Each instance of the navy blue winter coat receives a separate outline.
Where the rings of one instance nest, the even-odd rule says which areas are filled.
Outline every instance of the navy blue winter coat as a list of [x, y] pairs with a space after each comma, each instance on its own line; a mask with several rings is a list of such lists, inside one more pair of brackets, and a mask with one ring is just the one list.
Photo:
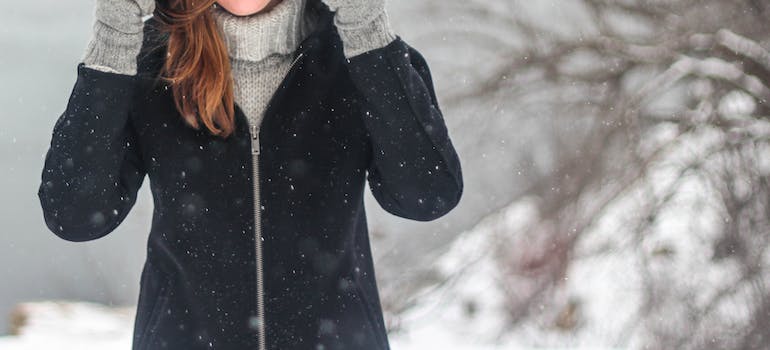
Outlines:
[[389, 45], [345, 60], [331, 11], [319, 1], [307, 2], [321, 22], [293, 54], [297, 59], [268, 106], [260, 126], [251, 124], [236, 104], [236, 131], [227, 140], [187, 126], [174, 107], [170, 86], [157, 78], [166, 52], [155, 16], [145, 22], [145, 37], [136, 76], [97, 71], [78, 63], [77, 76], [66, 109], [55, 123], [38, 193], [46, 226], [60, 238], [76, 242], [95, 240], [112, 232], [128, 214], [146, 175], [149, 179], [154, 205], [134, 329], [133, 350], [164, 349], [192, 350], [201, 349], [351, 349], [384, 350], [389, 348], [371, 254], [363, 197], [366, 182], [380, 206], [396, 216], [421, 221], [434, 220], [448, 213], [460, 200], [463, 189], [460, 161], [452, 144], [436, 98], [429, 68], [422, 55], [399, 37]]

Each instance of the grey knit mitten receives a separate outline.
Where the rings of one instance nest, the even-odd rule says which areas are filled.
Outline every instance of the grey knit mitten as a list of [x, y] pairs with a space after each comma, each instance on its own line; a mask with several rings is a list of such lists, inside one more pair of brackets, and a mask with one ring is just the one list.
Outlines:
[[92, 34], [83, 57], [82, 62], [88, 67], [102, 71], [130, 75], [135, 75], [137, 71], [137, 57], [140, 51], [143, 39], [144, 16], [152, 14], [155, 8], [155, 0], [96, 0], [95, 19]]
[[395, 39], [396, 35], [391, 28], [386, 10], [386, 0], [321, 0], [335, 13], [334, 22], [342, 39], [345, 56], [349, 58], [368, 51], [385, 46]]

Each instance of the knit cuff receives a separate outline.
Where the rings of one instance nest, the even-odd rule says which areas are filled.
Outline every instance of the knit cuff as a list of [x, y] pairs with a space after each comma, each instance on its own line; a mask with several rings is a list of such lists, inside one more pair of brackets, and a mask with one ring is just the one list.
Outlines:
[[386, 46], [397, 38], [391, 27], [387, 12], [383, 10], [381, 13], [372, 20], [362, 24], [353, 25], [340, 23], [337, 17], [335, 17], [335, 25], [343, 43], [344, 56], [349, 59], [357, 55], [379, 48]]
[[85, 52], [82, 58], [82, 62], [88, 67], [102, 71], [130, 75], [137, 75], [137, 57], [141, 49], [143, 38], [143, 32], [133, 33], [124, 33], [113, 28], [98, 20], [95, 20], [93, 28], [92, 35]]

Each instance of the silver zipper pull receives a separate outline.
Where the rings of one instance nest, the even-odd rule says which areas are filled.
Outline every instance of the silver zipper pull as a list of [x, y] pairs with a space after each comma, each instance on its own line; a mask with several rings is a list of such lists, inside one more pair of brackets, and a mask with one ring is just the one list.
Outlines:
[[304, 53], [305, 52], [300, 52], [297, 56], [292, 62], [290, 65], [290, 70], [299, 60], [299, 59], [303, 57]]
[[252, 143], [251, 141], [252, 154], [259, 154], [259, 129], [257, 125], [252, 125], [251, 128], [251, 135]]

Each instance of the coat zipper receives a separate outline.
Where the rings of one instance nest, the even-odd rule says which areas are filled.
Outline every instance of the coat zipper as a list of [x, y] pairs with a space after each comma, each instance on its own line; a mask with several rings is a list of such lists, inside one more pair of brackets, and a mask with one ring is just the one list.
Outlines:
[[[257, 286], [257, 314], [258, 340], [258, 350], [267, 350], [266, 344], [265, 323], [264, 288], [263, 269], [262, 246], [261, 218], [260, 205], [260, 193], [259, 162], [260, 147], [259, 138], [260, 125], [253, 123], [250, 126], [251, 148], [253, 160], [253, 178], [255, 237], [256, 280]], [[304, 53], [300, 52], [298, 56], [292, 62], [288, 70], [287, 77]]]
[[257, 310], [258, 342], [259, 350], [266, 350], [265, 323], [264, 300], [263, 269], [262, 258], [260, 200], [259, 182], [260, 184], [259, 173], [259, 126], [255, 124], [251, 125], [252, 133], [253, 178], [254, 186], [254, 200], [255, 244], [256, 273], [257, 291]]

